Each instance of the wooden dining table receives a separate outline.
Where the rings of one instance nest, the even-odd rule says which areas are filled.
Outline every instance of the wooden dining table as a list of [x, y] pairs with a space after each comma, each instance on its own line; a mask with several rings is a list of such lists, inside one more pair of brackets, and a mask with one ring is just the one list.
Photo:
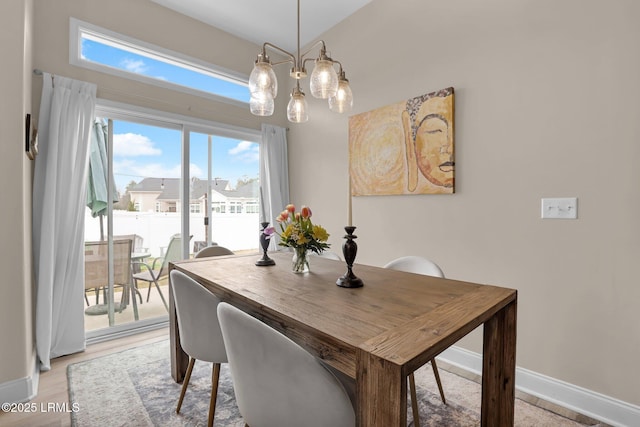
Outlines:
[[[291, 253], [269, 254], [276, 262], [276, 266], [260, 267], [255, 265], [257, 255], [204, 258], [171, 263], [170, 268], [179, 270], [196, 280], [221, 299], [254, 316], [279, 331], [334, 368], [356, 380], [356, 420], [359, 427], [405, 427], [407, 420], [407, 376], [479, 326], [483, 325], [483, 354], [481, 426], [513, 426], [514, 417], [517, 291], [513, 289], [434, 277], [357, 264], [353, 265], [353, 272], [365, 282], [362, 288], [344, 288], [336, 286], [336, 280], [346, 272], [346, 263], [318, 257], [311, 257], [311, 272], [302, 274], [291, 273]], [[172, 376], [178, 382], [182, 381], [189, 358], [181, 348], [173, 298], [170, 291], [170, 327]]]

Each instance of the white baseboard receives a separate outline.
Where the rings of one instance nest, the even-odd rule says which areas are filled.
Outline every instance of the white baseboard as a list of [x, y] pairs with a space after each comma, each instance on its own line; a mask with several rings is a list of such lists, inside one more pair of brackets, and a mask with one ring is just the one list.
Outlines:
[[35, 352], [34, 353], [31, 359], [31, 365], [33, 369], [31, 376], [21, 378], [6, 382], [0, 384], [0, 403], [18, 403], [27, 402], [34, 398], [37, 394], [39, 381], [39, 364]]
[[[528, 394], [616, 427], [627, 427], [640, 426], [640, 406], [633, 405], [587, 389], [522, 368], [516, 367], [516, 389]], [[456, 346], [452, 346], [437, 357], [446, 362], [475, 374], [482, 375], [482, 355]]]
[[[31, 376], [21, 378], [5, 382], [0, 384], [0, 403], [20, 403], [27, 402], [36, 397], [38, 390], [40, 368], [35, 350], [30, 362], [33, 369]], [[91, 344], [114, 339], [160, 328], [168, 328], [169, 320], [159, 321], [153, 319], [137, 322], [135, 326], [127, 325], [121, 325], [94, 332], [88, 332], [86, 335], [88, 344]]]

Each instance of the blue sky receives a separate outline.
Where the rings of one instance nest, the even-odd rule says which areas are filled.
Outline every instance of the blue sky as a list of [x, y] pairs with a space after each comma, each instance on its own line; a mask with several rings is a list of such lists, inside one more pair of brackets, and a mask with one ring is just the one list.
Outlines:
[[208, 75], [174, 65], [145, 56], [87, 39], [82, 38], [82, 58], [88, 61], [95, 62], [122, 70], [129, 71], [156, 79], [170, 82], [243, 101], [248, 103], [250, 98], [248, 86], [234, 83]]
[[[121, 121], [114, 121], [114, 172], [117, 190], [122, 192], [132, 180], [138, 182], [145, 177], [166, 178], [179, 178], [181, 159], [181, 133], [177, 130]], [[238, 179], [259, 177], [259, 143], [221, 137], [213, 135], [212, 140], [212, 177], [226, 179], [234, 186]], [[208, 147], [208, 139], [206, 134], [190, 133], [190, 173], [192, 177], [207, 179]]]
[[[181, 132], [176, 130], [122, 121], [114, 121], [114, 172], [117, 190], [122, 193], [131, 181], [138, 182], [146, 177], [163, 178], [179, 178], [181, 159]], [[83, 38], [82, 53], [84, 59], [155, 78], [181, 84], [248, 102], [249, 94], [248, 87], [231, 83], [147, 57]], [[212, 177], [226, 179], [234, 186], [238, 179], [257, 177], [259, 172], [259, 147], [257, 143], [214, 136], [212, 142]], [[192, 132], [190, 136], [190, 176], [207, 179], [208, 144], [207, 135]]]

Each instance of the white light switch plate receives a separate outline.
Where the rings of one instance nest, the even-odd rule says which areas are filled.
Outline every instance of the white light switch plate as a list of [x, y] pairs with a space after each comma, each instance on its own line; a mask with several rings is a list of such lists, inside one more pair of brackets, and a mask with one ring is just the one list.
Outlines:
[[541, 205], [541, 218], [546, 219], [577, 219], [577, 198], [543, 198]]

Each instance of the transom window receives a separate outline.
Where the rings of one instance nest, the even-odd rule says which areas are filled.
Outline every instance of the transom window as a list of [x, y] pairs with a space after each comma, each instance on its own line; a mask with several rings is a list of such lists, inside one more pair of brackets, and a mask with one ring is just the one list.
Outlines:
[[246, 106], [250, 98], [248, 87], [248, 77], [236, 72], [218, 67], [212, 64], [138, 40], [72, 18], [70, 29], [70, 63], [74, 65], [197, 95], [214, 98], [219, 101]]

